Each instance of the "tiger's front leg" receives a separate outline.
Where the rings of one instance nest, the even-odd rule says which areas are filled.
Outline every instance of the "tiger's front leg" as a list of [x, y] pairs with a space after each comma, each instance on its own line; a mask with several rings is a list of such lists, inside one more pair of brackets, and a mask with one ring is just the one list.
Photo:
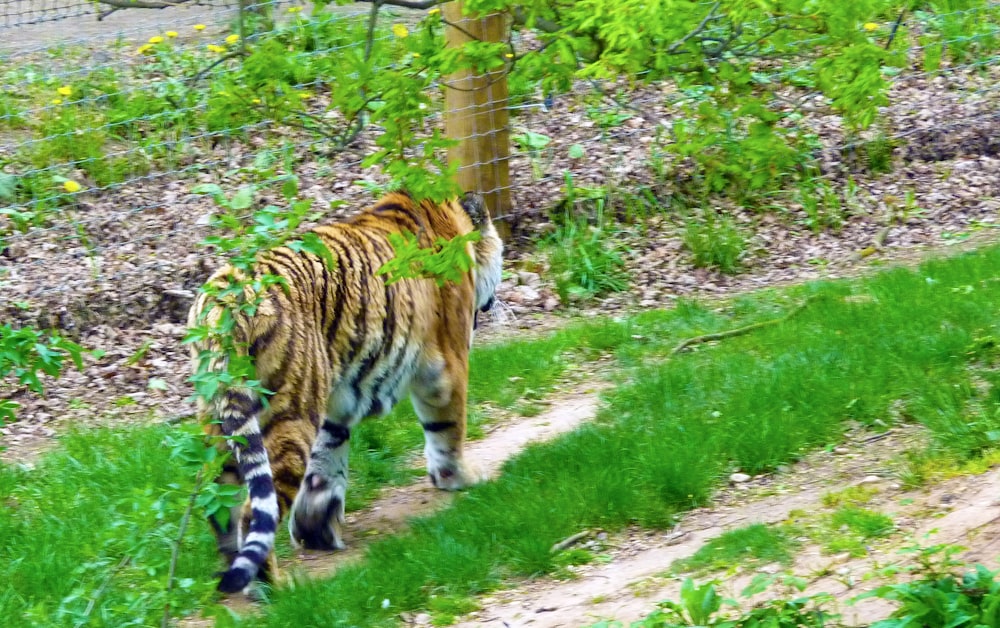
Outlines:
[[468, 370], [467, 361], [459, 358], [448, 362], [442, 357], [432, 361], [418, 370], [411, 387], [411, 400], [424, 430], [425, 440], [425, 454], [429, 478], [434, 486], [443, 490], [459, 490], [475, 483], [478, 479], [468, 468], [463, 458], [464, 441], [466, 429], [467, 374]]

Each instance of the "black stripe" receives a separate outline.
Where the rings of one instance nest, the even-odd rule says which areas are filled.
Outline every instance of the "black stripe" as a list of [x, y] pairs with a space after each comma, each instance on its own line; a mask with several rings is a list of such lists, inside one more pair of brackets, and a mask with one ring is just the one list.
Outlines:
[[262, 499], [270, 497], [274, 492], [274, 488], [272, 479], [269, 475], [261, 475], [251, 478], [248, 483], [248, 491], [251, 499], [255, 498]]
[[326, 447], [333, 449], [339, 446], [350, 439], [350, 430], [346, 427], [342, 425], [326, 421], [321, 428], [328, 436], [330, 440]]
[[257, 454], [262, 452], [266, 453], [262, 435], [258, 432], [242, 435], [246, 440], [246, 444], [241, 444], [240, 448], [242, 452]]
[[336, 242], [335, 246], [338, 250], [337, 279], [334, 292], [330, 297], [334, 302], [334, 312], [325, 330], [328, 351], [333, 351], [334, 341], [340, 325], [346, 301], [347, 281], [347, 268], [354, 268], [354, 261], [350, 254], [349, 249], [340, 242]]
[[296, 474], [287, 467], [281, 467], [275, 470], [274, 475], [275, 488], [280, 497], [285, 495], [278, 487], [291, 487], [296, 490], [301, 482], [301, 477]]
[[457, 422], [451, 421], [442, 421], [438, 422], [423, 423], [422, 426], [425, 431], [428, 432], [436, 433], [448, 430], [457, 426]]
[[263, 410], [263, 403], [259, 396], [255, 394], [251, 394], [243, 391], [230, 389], [226, 393], [225, 404], [228, 409], [237, 411], [245, 417], [255, 416]]
[[327, 306], [329, 270], [326, 265], [326, 261], [320, 260], [321, 265], [318, 278], [320, 282], [319, 289], [317, 296], [319, 311], [319, 321], [320, 329], [325, 330], [328, 315]]
[[[392, 349], [396, 330], [397, 308], [395, 308], [397, 292], [396, 286], [385, 286], [386, 298], [386, 311], [383, 320], [383, 332], [381, 360], [388, 361], [392, 354]], [[373, 401], [373, 407], [370, 412], [372, 416], [381, 414], [384, 409], [380, 398], [383, 392], [382, 388], [394, 372], [399, 369], [405, 352], [405, 346], [399, 351], [399, 355], [372, 384], [370, 388]]]
[[268, 513], [255, 509], [254, 510], [249, 532], [270, 533], [275, 532], [277, 524], [273, 516]]
[[309, 277], [309, 271], [304, 258], [289, 249], [279, 248], [271, 251], [270, 254], [273, 259], [282, 261], [281, 268], [284, 272], [274, 273], [284, 277], [289, 280], [290, 288], [297, 288], [301, 291], [308, 289], [312, 284]]
[[281, 321], [281, 311], [279, 306], [277, 300], [273, 300], [278, 312], [278, 319], [277, 324], [271, 326], [260, 335], [255, 338], [251, 344], [248, 351], [250, 356], [257, 358], [262, 350], [270, 344]]
[[[376, 215], [382, 215], [386, 213], [393, 212], [400, 214], [411, 222], [413, 226], [418, 229], [422, 228], [423, 224], [422, 218], [411, 209], [397, 203], [389, 203], [384, 205], [376, 206], [371, 212]], [[396, 222], [401, 223], [400, 217], [396, 217]]]

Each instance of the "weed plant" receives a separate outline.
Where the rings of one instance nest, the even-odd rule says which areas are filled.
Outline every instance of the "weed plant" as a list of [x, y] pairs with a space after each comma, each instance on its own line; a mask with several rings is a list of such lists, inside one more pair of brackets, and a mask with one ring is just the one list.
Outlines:
[[688, 219], [682, 236], [685, 247], [691, 252], [693, 266], [701, 268], [715, 268], [726, 274], [735, 274], [740, 270], [748, 245], [746, 237], [732, 217], [712, 211], [706, 211], [702, 217], [692, 217]]
[[691, 572], [702, 573], [733, 568], [738, 565], [753, 566], [777, 562], [784, 564], [790, 563], [797, 544], [783, 529], [763, 524], [754, 524], [726, 532], [709, 541], [689, 558], [677, 561], [670, 567], [673, 572]]
[[584, 301], [610, 293], [624, 291], [629, 287], [628, 276], [624, 269], [624, 262], [609, 225], [602, 211], [598, 210], [596, 224], [590, 225], [586, 217], [567, 212], [555, 231], [543, 243], [541, 248], [547, 254], [556, 285], [556, 290], [563, 302]]

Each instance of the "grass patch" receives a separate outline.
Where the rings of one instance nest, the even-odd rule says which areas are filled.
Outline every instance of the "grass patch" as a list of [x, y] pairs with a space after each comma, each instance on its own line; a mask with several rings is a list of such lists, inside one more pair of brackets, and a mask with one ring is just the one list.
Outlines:
[[875, 487], [863, 485], [856, 485], [844, 489], [840, 491], [828, 492], [821, 497], [821, 503], [825, 506], [831, 508], [843, 506], [847, 505], [852, 506], [860, 506], [866, 504], [878, 494], [879, 490]]
[[670, 569], [675, 573], [694, 572], [698, 574], [721, 570], [726, 570], [741, 566], [751, 566], [775, 563], [787, 564], [791, 562], [797, 544], [782, 528], [760, 524], [755, 524], [726, 532], [710, 540], [691, 557], [674, 562]]
[[44, 456], [34, 470], [0, 465], [0, 579], [5, 583], [0, 592], [0, 612], [10, 626], [123, 626], [126, 620], [135, 625], [159, 625], [168, 601], [175, 616], [211, 604], [214, 587], [208, 576], [218, 568], [214, 539], [206, 525], [193, 525], [188, 529], [177, 566], [177, 586], [169, 597], [166, 592], [167, 573], [173, 545], [197, 472], [171, 456], [168, 438], [201, 438], [192, 434], [161, 427], [132, 429], [127, 432], [101, 430], [69, 435], [62, 439], [60, 451]]
[[442, 596], [432, 595], [428, 601], [428, 609], [431, 615], [431, 624], [435, 626], [446, 626], [454, 624], [459, 616], [475, 611], [480, 608], [479, 603], [474, 598], [444, 595]]
[[822, 543], [824, 551], [832, 554], [847, 552], [853, 557], [865, 556], [868, 552], [867, 545], [872, 540], [890, 535], [895, 528], [892, 518], [884, 514], [867, 509], [855, 507], [845, 507], [839, 509], [830, 515], [828, 523], [814, 531], [818, 540]]
[[[415, 521], [410, 532], [370, 545], [365, 561], [342, 569], [334, 578], [277, 592], [260, 625], [380, 625], [401, 611], [426, 607], [429, 591], [469, 597], [497, 587], [506, 577], [546, 573], [559, 567], [549, 549], [553, 543], [587, 526], [614, 530], [633, 522], [649, 526], [668, 525], [677, 512], [705, 502], [726, 470], [736, 465], [750, 473], [765, 471], [839, 437], [848, 418], [868, 424], [885, 419], [891, 401], [925, 399], [970, 378], [967, 349], [973, 339], [993, 333], [998, 322], [995, 304], [1000, 298], [995, 269], [1000, 266], [1000, 249], [994, 249], [927, 264], [916, 271], [893, 270], [863, 281], [813, 283], [787, 293], [792, 300], [810, 299], [810, 306], [792, 320], [675, 357], [662, 364], [640, 367], [611, 395], [601, 419], [551, 443], [531, 447], [505, 465], [501, 479], [471, 489], [447, 511]], [[656, 329], [679, 319], [677, 313], [657, 313], [626, 323], [604, 324], [594, 340], [632, 358], [654, 355], [670, 343], [655, 337]], [[973, 453], [962, 449], [980, 438], [951, 439], [957, 415], [929, 425], [944, 447], [954, 447], [957, 456]], [[988, 439], [995, 427], [986, 420], [968, 429]], [[638, 348], [626, 339], [635, 335], [649, 339]]]

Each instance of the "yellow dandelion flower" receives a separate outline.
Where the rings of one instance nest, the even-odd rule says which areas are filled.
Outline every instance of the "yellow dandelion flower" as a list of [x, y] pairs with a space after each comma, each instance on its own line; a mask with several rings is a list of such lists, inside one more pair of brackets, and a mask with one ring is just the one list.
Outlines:
[[209, 44], [206, 46], [209, 51], [217, 53], [223, 53], [227, 50], [224, 46], [221, 46], [214, 44]]
[[515, 54], [511, 53], [506, 53], [504, 56], [509, 59], [513, 58]]
[[292, 6], [294, 7], [289, 7], [287, 10], [288, 12], [293, 14], [300, 13], [303, 9], [303, 7], [299, 6]]
[[157, 35], [149, 38], [148, 43], [153, 44], [158, 44], [163, 42], [164, 41], [164, 37]]
[[240, 36], [237, 34], [229, 34], [225, 39], [226, 42], [231, 45], [235, 44], [240, 40]]
[[421, 53], [416, 52], [412, 53], [412, 55], [414, 58], [418, 58], [422, 55], [419, 54]]
[[145, 54], [149, 53], [152, 49], [154, 45], [146, 43], [142, 45], [137, 48], [136, 53], [139, 54]]
[[868, 22], [863, 25], [863, 30], [870, 32], [878, 30], [881, 26], [879, 24], [872, 22]]
[[165, 32], [165, 35], [169, 38], [175, 38], [178, 36], [178, 32], [171, 30]]
[[51, 104], [54, 105], [59, 105], [63, 103], [63, 100], [58, 98], [51, 100]]
[[197, 31], [201, 31], [205, 30], [206, 26], [203, 24], [196, 24], [192, 27]]
[[71, 180], [66, 180], [63, 184], [63, 188], [66, 192], [70, 193], [74, 193], [79, 191], [83, 188], [78, 182]]
[[399, 38], [406, 38], [409, 34], [408, 28], [402, 24], [394, 24], [391, 29], [394, 35]]
[[428, 15], [432, 15], [436, 14], [440, 12], [440, 8], [436, 7], [434, 7], [428, 11]]
[[257, 98], [254, 98], [250, 101], [254, 104], [258, 105], [262, 103], [261, 99]]
[[58, 94], [64, 97], [67, 97], [71, 95], [73, 90], [71, 86], [64, 85], [58, 88], [57, 89]]
[[304, 100], [309, 99], [313, 97], [313, 92], [303, 91], [298, 93], [299, 98]]

